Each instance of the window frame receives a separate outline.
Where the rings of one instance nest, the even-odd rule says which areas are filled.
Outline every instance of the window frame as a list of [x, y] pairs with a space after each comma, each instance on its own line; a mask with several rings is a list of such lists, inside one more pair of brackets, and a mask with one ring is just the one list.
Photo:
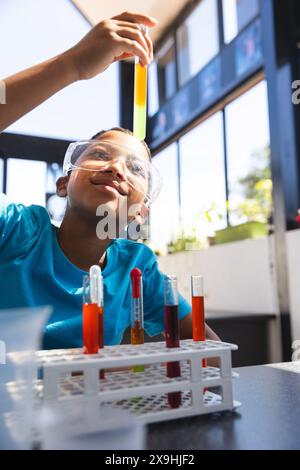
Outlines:
[[[168, 40], [170, 37], [174, 41], [175, 57], [174, 64], [175, 62], [175, 68], [176, 90], [170, 97], [161, 101], [159, 95], [159, 109], [170, 100], [174, 97], [177, 92], [182, 88], [179, 84], [179, 72], [178, 49], [177, 30], [189, 17], [203, 0], [193, 0], [191, 3], [184, 7], [170, 27], [169, 27], [159, 39], [155, 45], [154, 50], [154, 57], [159, 54], [160, 50]], [[219, 48], [219, 53], [210, 60], [213, 60], [222, 53], [223, 49], [227, 47], [254, 22], [261, 16], [261, 8], [259, 8], [259, 13], [249, 20], [238, 33], [238, 35], [232, 39], [229, 43], [225, 43], [224, 13], [223, 4], [223, 0], [217, 0], [217, 8], [218, 16], [217, 20], [218, 24]], [[185, 82], [184, 86], [191, 81], [195, 77], [191, 77]], [[159, 77], [157, 77], [158, 83], [158, 91], [160, 86], [159, 81]], [[206, 67], [204, 67], [197, 73], [199, 73]]]
[[259, 6], [258, 13], [251, 18], [247, 22], [238, 32], [236, 36], [232, 38], [229, 42], [226, 43], [225, 40], [224, 15], [223, 2], [223, 1], [224, 0], [217, 0], [220, 4], [220, 9], [222, 17], [223, 39], [223, 47], [227, 47], [229, 45], [241, 34], [248, 28], [250, 24], [254, 22], [259, 18], [261, 17], [261, 6], [259, 2]]
[[225, 181], [226, 203], [226, 219], [227, 227], [231, 227], [230, 222], [230, 211], [227, 203], [229, 200], [229, 189], [228, 166], [228, 151], [226, 129], [226, 106], [233, 102], [256, 86], [264, 80], [266, 80], [265, 74], [262, 72], [258, 72], [255, 76], [239, 87], [229, 96], [224, 99], [215, 107], [207, 112], [185, 129], [181, 131], [171, 139], [166, 141], [164, 145], [160, 146], [153, 152], [152, 156], [155, 164], [155, 156], [171, 144], [176, 143], [177, 145], [178, 171], [179, 172], [178, 179], [179, 208], [181, 214], [181, 195], [180, 191], [181, 185], [181, 175], [180, 160], [181, 158], [179, 141], [182, 137], [217, 113], [222, 112], [223, 143], [224, 147], [223, 151], [224, 159], [224, 175]]
[[7, 189], [7, 160], [10, 158], [25, 160], [29, 159], [37, 161], [44, 161], [48, 164], [55, 163], [62, 164], [65, 153], [67, 148], [72, 141], [24, 135], [9, 133], [4, 133], [0, 134], [0, 158], [3, 159], [3, 192], [6, 193]]

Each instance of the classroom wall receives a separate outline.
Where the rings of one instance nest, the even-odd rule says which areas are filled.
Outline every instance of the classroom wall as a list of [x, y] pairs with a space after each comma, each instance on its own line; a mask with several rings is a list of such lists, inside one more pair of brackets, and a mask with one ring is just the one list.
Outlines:
[[[190, 274], [204, 274], [205, 280], [206, 310], [231, 312], [264, 314], [269, 313], [278, 314], [278, 305], [274, 267], [274, 237], [269, 237], [256, 240], [249, 240], [211, 247], [207, 250], [201, 251], [194, 251], [159, 257], [159, 266], [163, 272], [177, 275], [181, 293], [190, 301]], [[300, 274], [300, 230], [287, 232], [287, 247], [290, 305], [293, 340], [300, 340], [300, 288], [299, 284]]]
[[271, 266], [273, 257], [273, 238], [263, 238], [258, 240], [249, 240], [211, 247], [207, 250], [201, 251], [196, 251], [174, 254], [159, 258], [159, 266], [164, 273], [177, 274], [181, 293], [190, 300], [190, 274], [203, 274], [205, 279], [206, 306], [208, 310], [237, 312], [242, 313], [255, 313], [262, 314], [278, 312], [274, 276], [274, 271]]

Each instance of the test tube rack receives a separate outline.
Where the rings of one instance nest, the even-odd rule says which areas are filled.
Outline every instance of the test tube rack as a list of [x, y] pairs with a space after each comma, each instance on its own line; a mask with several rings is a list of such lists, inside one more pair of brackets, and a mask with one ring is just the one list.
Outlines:
[[[148, 343], [136, 346], [129, 345], [107, 346], [94, 355], [84, 355], [81, 349], [37, 351], [36, 355], [38, 371], [43, 378], [34, 382], [36, 405], [71, 400], [80, 406], [80, 400], [92, 399], [100, 405], [124, 409], [134, 414], [143, 423], [156, 422], [235, 409], [241, 404], [234, 400], [232, 379], [239, 376], [232, 371], [231, 353], [238, 348], [232, 344], [211, 341], [197, 342], [186, 340], [181, 342], [179, 348], [168, 349], [164, 342]], [[181, 377], [166, 378], [166, 362], [181, 361]], [[179, 408], [169, 408], [167, 394], [181, 391], [182, 400]], [[203, 367], [203, 359], [218, 358], [220, 367]], [[145, 365], [145, 371], [135, 372], [130, 369], [139, 365]], [[99, 378], [102, 369], [105, 369], [105, 379]]]

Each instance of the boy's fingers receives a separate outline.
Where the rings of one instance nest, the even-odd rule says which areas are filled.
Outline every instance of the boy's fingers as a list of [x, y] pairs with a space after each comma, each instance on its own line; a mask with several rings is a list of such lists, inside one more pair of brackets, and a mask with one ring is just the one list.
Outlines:
[[131, 39], [136, 41], [142, 46], [146, 53], [148, 53], [149, 58], [151, 58], [151, 50], [149, 50], [149, 47], [145, 37], [142, 32], [136, 29], [129, 28], [125, 27], [127, 28], [120, 28], [117, 30], [117, 34], [121, 37]]
[[114, 58], [114, 62], [115, 62], [127, 59], [133, 57], [133, 54], [131, 53], [125, 53], [121, 54], [121, 55]]
[[124, 52], [122, 53], [129, 53], [140, 58], [142, 66], [146, 66], [150, 62], [147, 53], [142, 46], [138, 42], [134, 40], [121, 37], [117, 35], [116, 36], [116, 40], [123, 44], [122, 45]]
[[156, 19], [148, 15], [139, 14], [137, 13], [127, 12], [123, 12], [123, 13], [112, 18], [112, 19], [119, 20], [128, 21], [130, 22], [142, 24], [146, 26], [152, 27], [156, 26], [158, 22], [157, 21]]
[[122, 27], [128, 28], [132, 28], [139, 32], [141, 32], [147, 44], [150, 59], [153, 60], [153, 45], [149, 35], [144, 32], [141, 25], [137, 23], [134, 23], [126, 21], [121, 21], [117, 20], [116, 23], [117, 26]]
[[127, 21], [119, 20], [115, 20], [114, 22], [117, 26], [122, 27], [128, 27], [133, 28], [137, 30], [142, 32], [142, 26], [138, 23]]

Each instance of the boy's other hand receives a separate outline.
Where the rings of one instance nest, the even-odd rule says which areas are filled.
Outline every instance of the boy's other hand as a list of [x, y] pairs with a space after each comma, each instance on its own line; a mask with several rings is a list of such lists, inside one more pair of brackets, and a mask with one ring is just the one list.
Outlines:
[[102, 21], [95, 26], [83, 39], [72, 48], [65, 52], [62, 56], [72, 67], [74, 75], [74, 80], [88, 79], [97, 75], [102, 72], [114, 62], [133, 56], [139, 56], [142, 67], [147, 65], [153, 60], [153, 49], [152, 42], [149, 36], [142, 31], [141, 25], [152, 27], [156, 26], [157, 20], [149, 16], [135, 13], [126, 12], [110, 19]]

